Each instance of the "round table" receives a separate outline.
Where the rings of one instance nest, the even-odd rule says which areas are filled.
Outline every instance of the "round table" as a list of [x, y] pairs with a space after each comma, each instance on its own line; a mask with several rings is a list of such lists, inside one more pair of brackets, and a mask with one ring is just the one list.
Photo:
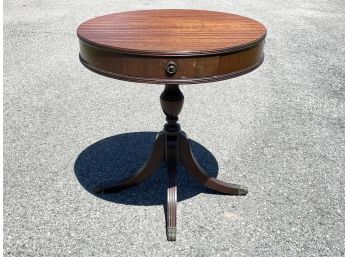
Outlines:
[[176, 175], [177, 165], [181, 164], [189, 173], [205, 186], [221, 193], [236, 195], [247, 195], [247, 188], [243, 186], [224, 182], [210, 176], [198, 163], [192, 153], [187, 136], [180, 128], [178, 121], [178, 116], [183, 106], [184, 97], [179, 88], [179, 84], [190, 84], [203, 83], [224, 80], [245, 74], [257, 68], [264, 60], [263, 48], [266, 35], [266, 28], [260, 23], [252, 19], [237, 15], [219, 12], [199, 10], [169, 9], [171, 10], [160, 9], [156, 10], [143, 10], [118, 13], [97, 17], [83, 23], [76, 29], [80, 44], [80, 61], [87, 68], [102, 75], [122, 80], [144, 83], [165, 84], [165, 88], [160, 97], [160, 102], [162, 109], [166, 116], [166, 122], [163, 131], [159, 132], [154, 143], [153, 151], [148, 161], [132, 176], [111, 187], [97, 188], [95, 193], [113, 193], [138, 184], [151, 175], [162, 162], [166, 163], [169, 180], [167, 192], [166, 222], [167, 240], [172, 241], [176, 240], [176, 210], [177, 196]]

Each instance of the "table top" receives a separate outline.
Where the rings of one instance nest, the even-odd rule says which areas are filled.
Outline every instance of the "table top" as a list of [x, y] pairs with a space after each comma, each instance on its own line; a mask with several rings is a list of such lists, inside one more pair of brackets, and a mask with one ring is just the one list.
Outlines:
[[[266, 34], [266, 28], [260, 23], [252, 19], [233, 14], [212, 11], [175, 9], [159, 9], [155, 10], [144, 10], [110, 14], [91, 19], [81, 24], [76, 31], [80, 41], [80, 55], [81, 61], [87, 68], [104, 75], [131, 81], [154, 83], [198, 83], [219, 80], [240, 75], [252, 70], [262, 63], [263, 57], [263, 45]], [[165, 73], [162, 67], [168, 65], [174, 61], [175, 74], [169, 74], [168, 67]]]
[[95, 18], [82, 23], [78, 28], [77, 33], [80, 39], [93, 44], [110, 48], [124, 52], [141, 54], [160, 55], [189, 55], [206, 54], [227, 52], [254, 44], [264, 38], [266, 34], [266, 28], [260, 23], [252, 19], [237, 15], [227, 13], [198, 10], [186, 10], [182, 9], [174, 10], [160, 10], [145, 10], [111, 14]]

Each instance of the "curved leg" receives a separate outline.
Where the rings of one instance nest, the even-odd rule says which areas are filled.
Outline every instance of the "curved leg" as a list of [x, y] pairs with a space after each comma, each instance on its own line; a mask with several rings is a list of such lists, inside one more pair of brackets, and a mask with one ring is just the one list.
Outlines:
[[139, 184], [152, 174], [161, 163], [164, 159], [164, 147], [165, 137], [164, 132], [159, 132], [156, 138], [154, 145], [153, 151], [149, 159], [135, 174], [128, 178], [120, 182], [116, 185], [111, 187], [101, 188], [97, 188], [94, 193], [112, 193], [117, 192], [135, 185]]
[[180, 132], [179, 137], [179, 159], [182, 165], [187, 169], [190, 174], [194, 177], [202, 184], [209, 188], [219, 192], [234, 195], [246, 195], [249, 190], [245, 187], [240, 185], [227, 183], [219, 180], [213, 177], [209, 176], [203, 168], [199, 164], [192, 154], [191, 148], [187, 137], [184, 132]]
[[177, 199], [177, 192], [176, 177], [178, 157], [177, 150], [178, 152], [177, 136], [166, 136], [166, 161], [169, 181], [167, 191], [167, 202], [166, 225], [167, 241], [176, 241], [176, 221]]

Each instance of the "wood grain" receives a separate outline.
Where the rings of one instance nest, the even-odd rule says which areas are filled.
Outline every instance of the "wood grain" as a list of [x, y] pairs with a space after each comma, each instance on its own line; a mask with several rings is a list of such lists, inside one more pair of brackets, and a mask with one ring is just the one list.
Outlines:
[[[122, 80], [136, 82], [158, 84], [192, 84], [212, 82], [231, 78], [239, 76], [249, 72], [257, 68], [263, 61], [263, 41], [258, 45], [239, 51], [229, 53], [205, 56], [200, 55], [193, 57], [166, 57], [120, 54], [116, 52], [110, 52], [104, 49], [100, 49], [80, 41], [80, 60], [83, 65], [89, 69], [102, 75]], [[169, 77], [165, 70], [166, 64], [174, 61], [177, 65], [178, 69], [175, 75]]]
[[237, 15], [219, 12], [196, 10], [160, 10], [146, 10], [117, 13], [98, 17], [87, 21], [83, 23], [78, 27], [77, 32], [78, 37], [83, 41], [91, 44], [115, 50], [120, 53], [126, 53], [152, 55], [190, 55], [224, 53], [250, 46], [256, 43], [264, 38], [266, 34], [266, 28], [260, 23], [252, 19]]
[[[111, 14], [95, 18], [82, 23], [77, 30], [77, 34], [80, 40], [80, 62], [89, 69], [102, 75], [122, 80], [145, 83], [164, 84], [187, 84], [202, 83], [222, 80], [242, 75], [255, 69], [263, 62], [264, 56], [263, 50], [266, 33], [266, 28], [259, 22], [239, 15], [217, 12], [197, 10], [177, 10], [145, 10]], [[176, 71], [172, 74], [168, 74], [166, 67], [171, 63], [175, 63]]]

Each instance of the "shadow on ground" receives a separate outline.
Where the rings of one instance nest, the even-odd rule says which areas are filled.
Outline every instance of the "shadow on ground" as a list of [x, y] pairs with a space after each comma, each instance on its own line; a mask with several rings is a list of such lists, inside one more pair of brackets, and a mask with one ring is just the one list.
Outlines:
[[[153, 144], [157, 133], [153, 132], [136, 132], [122, 134], [103, 139], [91, 145], [81, 152], [76, 160], [74, 168], [76, 177], [82, 186], [89, 192], [93, 194], [93, 190], [97, 187], [106, 185], [110, 186], [131, 175], [145, 162], [151, 153]], [[166, 201], [167, 174], [164, 163], [158, 168], [156, 172], [142, 183], [138, 185], [117, 193], [97, 195], [96, 196], [109, 201], [117, 203], [133, 205], [163, 205]], [[178, 174], [178, 201], [184, 200], [203, 192], [212, 192], [198, 183], [179, 165]], [[218, 165], [214, 156], [205, 148], [197, 142], [190, 140], [193, 153], [203, 168], [207, 170], [211, 176], [217, 177], [218, 173]]]

